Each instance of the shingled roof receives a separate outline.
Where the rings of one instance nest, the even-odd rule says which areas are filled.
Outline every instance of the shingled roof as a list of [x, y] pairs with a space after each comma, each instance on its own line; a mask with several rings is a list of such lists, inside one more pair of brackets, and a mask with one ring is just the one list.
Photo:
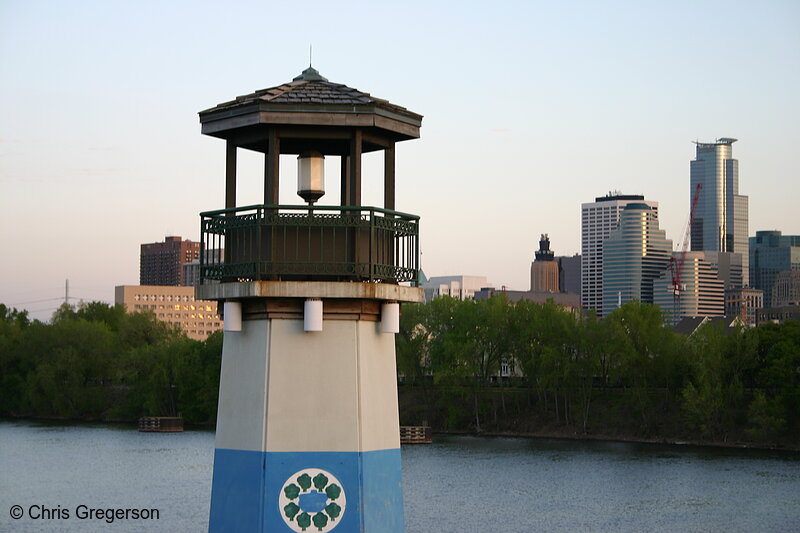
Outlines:
[[292, 82], [269, 88], [259, 90], [200, 112], [201, 115], [214, 112], [230, 110], [235, 108], [252, 104], [307, 104], [325, 106], [370, 106], [380, 108], [418, 120], [423, 117], [405, 108], [342, 84], [330, 82], [315, 69], [309, 66], [302, 74], [294, 78]]

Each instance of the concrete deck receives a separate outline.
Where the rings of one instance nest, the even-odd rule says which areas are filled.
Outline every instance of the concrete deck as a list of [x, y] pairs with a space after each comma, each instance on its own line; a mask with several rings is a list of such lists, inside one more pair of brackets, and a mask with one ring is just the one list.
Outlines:
[[195, 288], [195, 298], [205, 300], [237, 300], [255, 298], [317, 298], [368, 299], [403, 302], [424, 302], [424, 293], [422, 288], [382, 283], [298, 281], [288, 282], [280, 281], [250, 281], [200, 285]]

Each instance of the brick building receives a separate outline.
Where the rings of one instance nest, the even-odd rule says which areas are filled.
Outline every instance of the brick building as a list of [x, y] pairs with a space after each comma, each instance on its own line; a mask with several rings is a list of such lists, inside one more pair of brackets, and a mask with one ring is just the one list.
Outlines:
[[184, 269], [183, 265], [199, 258], [201, 243], [183, 239], [178, 236], [166, 236], [164, 242], [141, 244], [140, 261], [140, 285], [163, 286], [182, 286], [187, 284], [184, 278]]

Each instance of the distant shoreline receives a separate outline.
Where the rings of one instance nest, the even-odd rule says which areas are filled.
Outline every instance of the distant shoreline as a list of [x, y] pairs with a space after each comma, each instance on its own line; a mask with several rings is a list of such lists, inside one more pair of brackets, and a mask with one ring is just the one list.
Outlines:
[[723, 442], [688, 440], [675, 440], [652, 438], [645, 438], [629, 436], [612, 436], [600, 434], [588, 434], [582, 435], [577, 433], [561, 432], [514, 432], [490, 431], [478, 433], [460, 430], [433, 430], [434, 442], [437, 435], [451, 435], [481, 437], [503, 438], [541, 439], [580, 441], [614, 442], [638, 444], [645, 444], [688, 447], [716, 448], [725, 449], [771, 451], [795, 453], [800, 452], [800, 445], [792, 447], [775, 445], [771, 446], [760, 444], [741, 442]]
[[[598, 434], [582, 434], [566, 431], [515, 432], [507, 431], [488, 431], [477, 433], [473, 431], [459, 430], [446, 430], [433, 428], [434, 443], [437, 435], [445, 435], [498, 438], [543, 439], [579, 441], [614, 442], [638, 444], [647, 444], [686, 447], [696, 447], [725, 449], [771, 451], [795, 453], [800, 452], [800, 444], [796, 446], [770, 445], [744, 442], [727, 442], [703, 441], [688, 439], [645, 438], [641, 437]], [[2, 415], [0, 421], [31, 421], [51, 423], [76, 424], [92, 424], [129, 425], [135, 430], [137, 426], [137, 420], [81, 419], [60, 418], [54, 417], [20, 416]], [[186, 423], [186, 429], [207, 430], [215, 430], [215, 423]]]

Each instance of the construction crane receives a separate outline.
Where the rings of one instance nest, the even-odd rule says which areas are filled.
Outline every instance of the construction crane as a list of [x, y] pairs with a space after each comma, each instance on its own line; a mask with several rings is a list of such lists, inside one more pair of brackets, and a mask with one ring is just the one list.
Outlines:
[[669, 262], [668, 269], [671, 273], [671, 285], [670, 289], [673, 294], [673, 322], [677, 324], [677, 319], [680, 318], [680, 312], [681, 294], [684, 289], [682, 282], [683, 267], [686, 259], [690, 238], [692, 228], [697, 205], [702, 188], [702, 184], [698, 183], [693, 194], [688, 221], [685, 229], [682, 243], [679, 252], [671, 257]]
[[[750, 319], [748, 315], [748, 311], [749, 299], [743, 295], [739, 298], [734, 298], [725, 300], [725, 304], [739, 304], [739, 314], [740, 318], [745, 325], [750, 325]], [[726, 316], [727, 314], [728, 306], [726, 305]]]

